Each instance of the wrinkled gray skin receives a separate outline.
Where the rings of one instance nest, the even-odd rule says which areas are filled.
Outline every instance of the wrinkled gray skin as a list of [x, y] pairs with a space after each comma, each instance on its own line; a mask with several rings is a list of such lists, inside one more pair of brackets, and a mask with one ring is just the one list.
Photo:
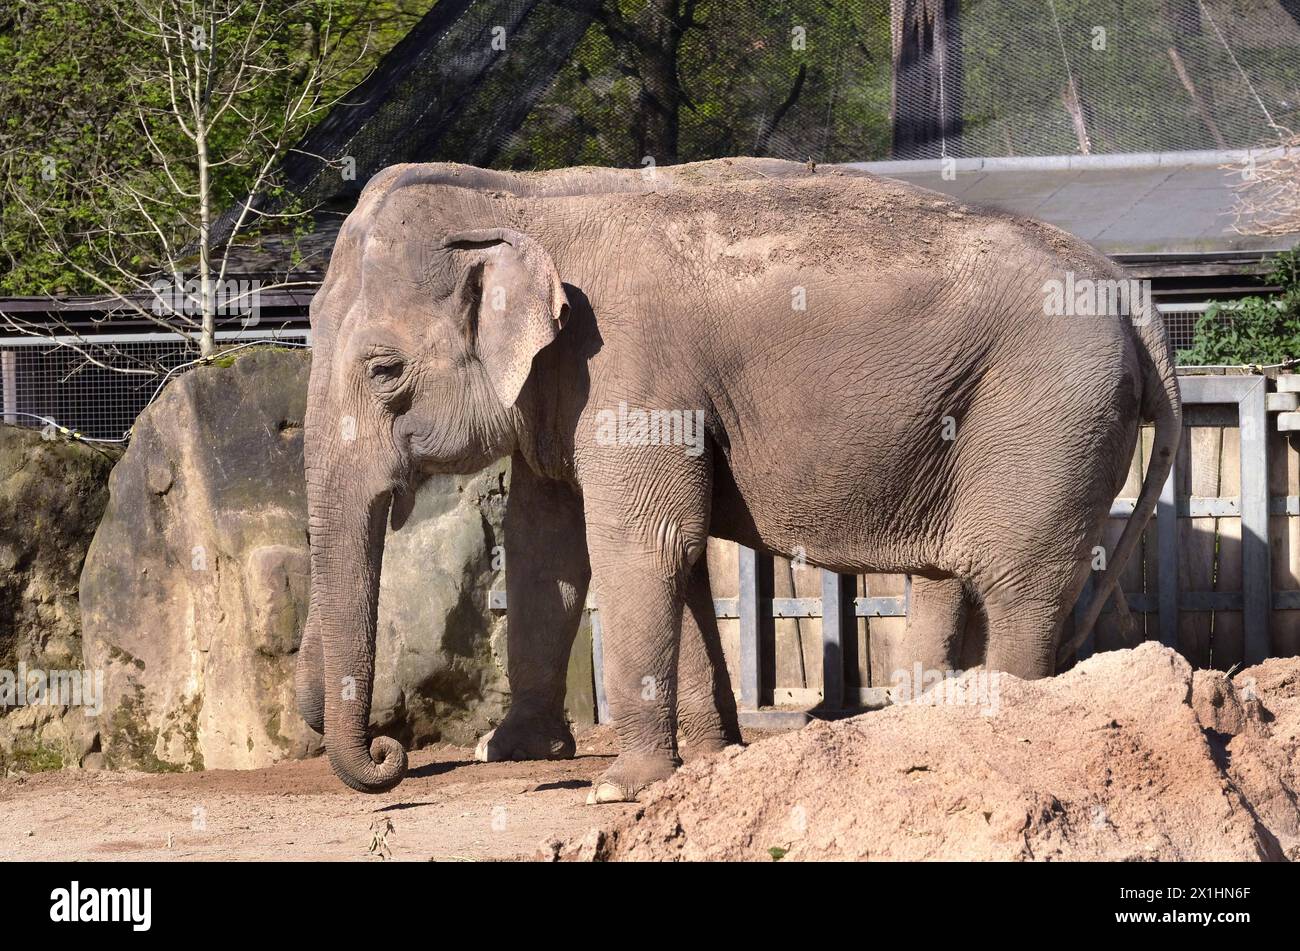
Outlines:
[[[737, 739], [734, 701], [723, 669], [703, 553], [710, 534], [847, 573], [907, 571], [920, 578], [909, 627], [928, 650], [951, 656], [965, 603], [976, 603], [987, 620], [986, 664], [1028, 678], [1052, 673], [1063, 621], [1083, 585], [1106, 512], [1125, 476], [1141, 419], [1156, 422], [1153, 463], [1082, 631], [1091, 628], [1157, 497], [1178, 443], [1181, 407], [1160, 320], [1043, 315], [1045, 281], [1124, 276], [1089, 247], [1044, 224], [961, 208], [943, 196], [880, 178], [747, 158], [657, 170], [657, 175], [586, 169], [523, 176], [448, 165], [396, 166], [372, 180], [341, 232], [325, 283], [312, 304], [314, 353], [305, 432], [312, 557], [312, 603], [299, 666], [300, 709], [324, 734], [333, 769], [353, 789], [381, 792], [401, 781], [406, 755], [391, 737], [366, 741], [385, 518], [400, 527], [419, 482], [432, 472], [469, 472], [508, 454], [513, 460], [506, 538], [512, 711], [482, 748], [487, 758], [572, 755], [573, 741], [563, 719], [564, 668], [590, 576], [603, 620], [606, 692], [622, 751], [592, 792], [594, 801], [628, 800], [678, 766], [678, 728], [691, 748], [711, 750]], [[607, 438], [618, 408], [704, 412], [705, 449]]]

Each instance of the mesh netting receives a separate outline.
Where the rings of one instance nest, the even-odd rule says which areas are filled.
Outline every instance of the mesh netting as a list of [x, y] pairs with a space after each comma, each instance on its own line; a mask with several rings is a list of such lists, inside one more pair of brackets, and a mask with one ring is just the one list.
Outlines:
[[597, 0], [568, 0], [562, 3], [534, 0], [441, 0], [384, 59], [375, 72], [302, 141], [284, 164], [290, 189], [313, 203], [355, 194], [374, 173], [391, 164], [430, 160], [452, 151], [456, 161], [485, 166], [490, 164], [504, 141], [552, 85], [555, 76], [586, 32]]
[[824, 162], [950, 156], [1044, 155], [1242, 148], [1276, 144], [1295, 121], [1300, 95], [1300, 3], [1295, 0], [886, 0], [725, 0], [476, 0], [441, 0], [349, 103], [311, 136], [304, 151], [357, 162], [355, 182], [339, 182], [338, 171], [304, 160], [290, 178], [313, 197], [352, 192], [377, 170], [393, 162], [445, 160], [523, 169], [583, 164], [637, 166], [648, 157], [661, 164], [745, 154]]
[[[123, 437], [158, 391], [169, 372], [190, 365], [197, 356], [193, 340], [159, 334], [136, 338], [87, 336], [76, 339], [74, 347], [35, 337], [0, 339], [0, 420], [8, 424], [42, 429], [48, 419], [93, 439], [114, 440]], [[218, 334], [218, 349], [250, 341], [251, 335]], [[277, 331], [274, 338], [299, 345], [305, 338], [305, 331]]]
[[[966, 65], [964, 127], [949, 149], [955, 155], [1107, 153], [1241, 148], [1279, 144], [1281, 127], [1293, 120], [1300, 69], [1300, 26], [1282, 4], [1265, 0], [1088, 0], [1005, 1], [962, 4]], [[932, 142], [927, 152], [938, 154]]]

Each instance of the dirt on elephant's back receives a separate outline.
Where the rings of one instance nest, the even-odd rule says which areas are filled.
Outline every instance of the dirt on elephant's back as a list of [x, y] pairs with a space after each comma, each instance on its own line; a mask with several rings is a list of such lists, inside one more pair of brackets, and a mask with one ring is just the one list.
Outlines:
[[1276, 659], [1239, 673], [1230, 681], [1217, 672], [1193, 671], [1178, 654], [1150, 643], [1134, 650], [1100, 654], [1060, 677], [1034, 682], [970, 673], [909, 703], [835, 723], [820, 723], [689, 765], [650, 793], [639, 810], [544, 850], [540, 857], [567, 860], [781, 859], [1014, 860], [1244, 860], [1300, 858], [1300, 758], [1300, 659]]
[[674, 187], [645, 193], [589, 196], [588, 200], [615, 217], [639, 222], [642, 228], [694, 264], [705, 262], [733, 274], [754, 275], [769, 267], [816, 268], [833, 273], [931, 266], [938, 259], [953, 257], [966, 248], [978, 249], [1000, 236], [1004, 239], [1020, 233], [1009, 215], [986, 215], [945, 195], [872, 175], [829, 172], [815, 176], [706, 181], [696, 188], [679, 179]]

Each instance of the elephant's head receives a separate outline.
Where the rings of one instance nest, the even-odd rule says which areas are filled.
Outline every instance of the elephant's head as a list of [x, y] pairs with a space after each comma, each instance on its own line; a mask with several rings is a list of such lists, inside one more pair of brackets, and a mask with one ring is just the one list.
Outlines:
[[[519, 232], [499, 227], [450, 229], [401, 204], [398, 190], [376, 204], [363, 202], [344, 225], [324, 284], [310, 307], [314, 341], [305, 434], [305, 455], [311, 551], [310, 635], [323, 652], [323, 723], [326, 748], [334, 771], [349, 787], [366, 792], [382, 792], [400, 783], [407, 766], [402, 745], [390, 737], [366, 738], [373, 685], [378, 591], [387, 519], [397, 530], [411, 511], [415, 489], [430, 473], [468, 473], [514, 451], [519, 413], [514, 407], [536, 353], [556, 336], [567, 314], [567, 300], [553, 261], [540, 244]], [[299, 706], [320, 723], [320, 694], [304, 699], [301, 676]]]

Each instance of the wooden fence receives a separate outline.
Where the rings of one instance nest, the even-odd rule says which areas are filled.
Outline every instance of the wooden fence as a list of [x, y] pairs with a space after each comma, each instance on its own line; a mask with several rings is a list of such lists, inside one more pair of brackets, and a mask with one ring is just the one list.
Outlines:
[[[1185, 432], [1176, 464], [1137, 554], [1120, 576], [1135, 623], [1134, 638], [1125, 641], [1113, 610], [1106, 610], [1080, 656], [1155, 639], [1179, 650], [1196, 666], [1225, 669], [1275, 656], [1300, 655], [1300, 454], [1281, 427], [1300, 426], [1295, 377], [1268, 378], [1261, 375], [1181, 375]], [[811, 715], [829, 715], [881, 705], [895, 672], [912, 668], [904, 631], [911, 582], [903, 575], [843, 576], [713, 539], [708, 554], [717, 614], [732, 683], [738, 686], [743, 723], [770, 728], [801, 723]], [[1126, 485], [1112, 507], [1103, 543], [1113, 547], [1133, 507], [1150, 447], [1151, 431], [1143, 430]], [[595, 707], [601, 721], [608, 718], [602, 694], [599, 614], [591, 610], [590, 638]], [[1074, 616], [1091, 596], [1091, 578]], [[504, 594], [496, 593], [492, 607], [505, 608]]]

